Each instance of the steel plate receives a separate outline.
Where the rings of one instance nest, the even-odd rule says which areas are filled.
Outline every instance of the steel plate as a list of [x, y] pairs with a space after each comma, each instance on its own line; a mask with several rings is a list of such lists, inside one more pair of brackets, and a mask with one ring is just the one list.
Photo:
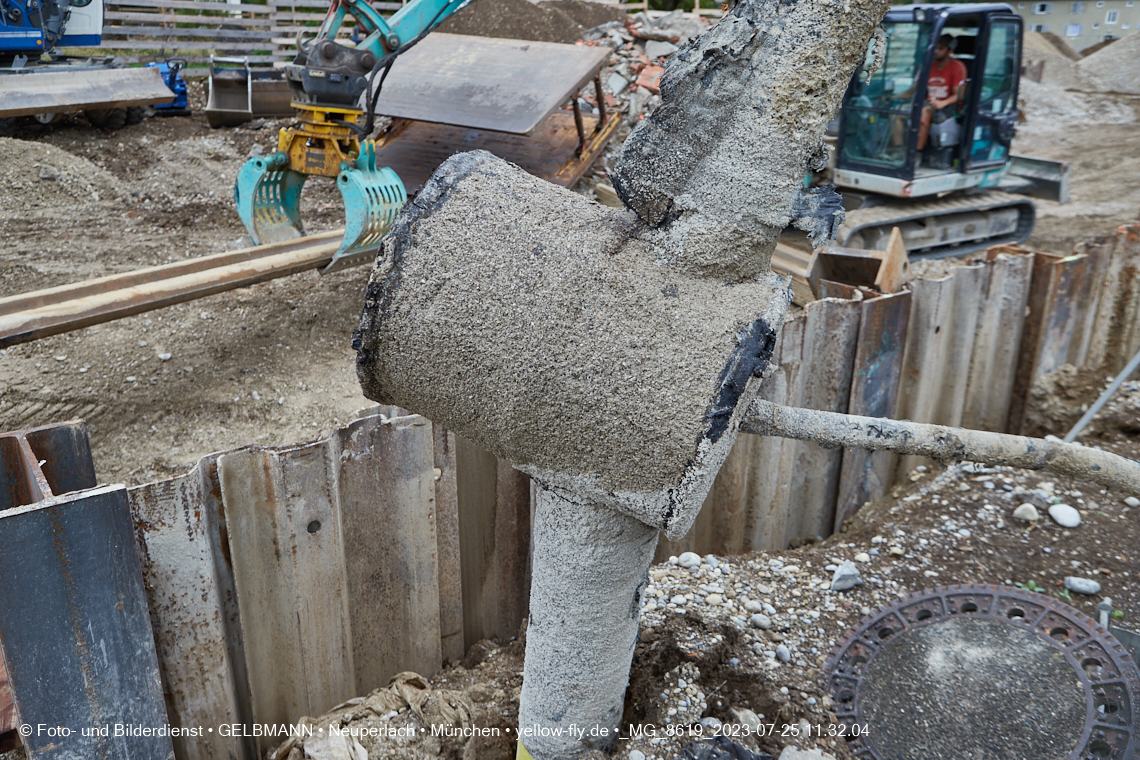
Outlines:
[[611, 54], [609, 48], [436, 33], [430, 35], [396, 60], [385, 83], [375, 111], [381, 115], [468, 128], [529, 135], [549, 116], [571, 98], [597, 74]]

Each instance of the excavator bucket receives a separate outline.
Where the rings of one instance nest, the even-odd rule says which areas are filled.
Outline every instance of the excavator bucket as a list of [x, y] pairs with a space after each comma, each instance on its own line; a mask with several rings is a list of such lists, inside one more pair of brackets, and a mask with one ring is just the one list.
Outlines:
[[210, 127], [236, 126], [259, 117], [288, 117], [294, 115], [290, 104], [292, 95], [288, 84], [280, 71], [258, 67], [247, 58], [211, 56], [208, 97], [205, 113]]
[[268, 156], [251, 159], [239, 171], [235, 187], [235, 202], [240, 216], [255, 245], [285, 241], [299, 237], [304, 234], [300, 216], [300, 201], [301, 191], [307, 175], [289, 169], [286, 155], [279, 152]]
[[398, 175], [390, 168], [377, 166], [375, 143], [371, 140], [362, 142], [355, 168], [347, 168], [338, 175], [337, 184], [344, 200], [346, 215], [345, 236], [331, 263], [322, 271], [326, 273], [361, 263], [364, 259], [374, 257], [382, 239], [394, 222], [397, 214], [407, 200], [406, 190]]

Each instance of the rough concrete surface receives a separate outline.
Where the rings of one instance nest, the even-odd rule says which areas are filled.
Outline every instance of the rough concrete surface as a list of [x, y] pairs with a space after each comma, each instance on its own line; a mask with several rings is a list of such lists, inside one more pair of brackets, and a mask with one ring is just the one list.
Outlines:
[[638, 235], [646, 229], [632, 212], [606, 207], [533, 177], [488, 153], [474, 152], [452, 157], [401, 214], [371, 280], [356, 344], [361, 382], [367, 397], [417, 411], [485, 447], [547, 484], [572, 489], [678, 536], [686, 532], [734, 438], [736, 401], [754, 393], [787, 304], [786, 283], [770, 271], [736, 285], [696, 276], [661, 261]]
[[[638, 623], [658, 534], [656, 529], [607, 508], [574, 503], [547, 489], [538, 492], [533, 540], [534, 570], [519, 720], [520, 739], [535, 757], [561, 756], [567, 745], [581, 749], [608, 748], [616, 741], [630, 665], [638, 636]], [[577, 728], [598, 727], [597, 731], [567, 740], [566, 735]], [[575, 695], [568, 705], [566, 694]]]
[[656, 240], [666, 260], [694, 271], [739, 282], [766, 270], [779, 233], [792, 221], [806, 171], [827, 165], [822, 140], [826, 123], [839, 107], [851, 73], [865, 56], [867, 41], [889, 5], [881, 0], [782, 2], [778, 0], [739, 3], [725, 19], [670, 58], [661, 81], [662, 105], [632, 131], [610, 176], [618, 196], [648, 224], [660, 228]]

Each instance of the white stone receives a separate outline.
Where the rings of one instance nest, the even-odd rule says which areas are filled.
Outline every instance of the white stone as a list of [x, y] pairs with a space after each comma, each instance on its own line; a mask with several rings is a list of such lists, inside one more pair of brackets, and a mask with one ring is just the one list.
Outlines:
[[1094, 595], [1099, 593], [1101, 589], [1101, 585], [1096, 581], [1080, 577], [1073, 576], [1069, 576], [1064, 579], [1064, 586], [1071, 591], [1087, 595]]
[[746, 611], [750, 613], [759, 613], [763, 611], [763, 605], [759, 602], [755, 600], [749, 600], [744, 606]]
[[682, 595], [676, 595], [671, 598], [670, 602], [678, 606], [682, 606], [687, 603], [687, 599]]
[[838, 568], [833, 576], [831, 583], [831, 589], [837, 591], [841, 591], [849, 589], [862, 584], [858, 569], [850, 560], [843, 562]]
[[683, 552], [678, 558], [678, 563], [681, 567], [690, 568], [698, 567], [701, 563], [701, 557], [697, 554], [693, 552]]
[[1051, 518], [1059, 525], [1065, 528], [1074, 528], [1079, 526], [1082, 522], [1080, 514], [1076, 509], [1069, 505], [1065, 504], [1055, 504], [1049, 507], [1048, 512]]
[[630, 751], [628, 756], [629, 760], [646, 760], [645, 754], [639, 750], [634, 749]]
[[1133, 508], [1140, 507], [1140, 499], [1133, 496], [1129, 496], [1124, 499], [1124, 503], [1128, 506]]
[[871, 558], [869, 554], [864, 552], [860, 552], [855, 555], [854, 560], [863, 563], [869, 562]]
[[1038, 510], [1033, 504], [1026, 502], [1017, 507], [1013, 513], [1014, 518], [1027, 522], [1035, 522], [1039, 520], [1040, 516]]
[[754, 614], [749, 618], [749, 623], [752, 627], [765, 630], [770, 629], [772, 624], [770, 618], [763, 614]]
[[783, 644], [779, 644], [775, 651], [776, 659], [783, 663], [789, 662], [791, 658], [791, 654], [789, 648]]
[[706, 603], [713, 606], [720, 606], [723, 602], [723, 597], [719, 594], [712, 593], [708, 595], [705, 599]]

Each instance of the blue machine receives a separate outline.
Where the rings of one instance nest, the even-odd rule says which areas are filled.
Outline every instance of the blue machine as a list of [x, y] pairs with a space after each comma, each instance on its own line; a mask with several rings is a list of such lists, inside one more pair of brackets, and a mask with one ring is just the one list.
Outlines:
[[0, 67], [18, 67], [18, 58], [35, 59], [59, 46], [94, 47], [100, 45], [104, 11], [103, 0], [0, 0]]
[[185, 59], [177, 58], [160, 62], [148, 63], [147, 67], [158, 68], [164, 83], [176, 96], [170, 103], [158, 104], [154, 106], [156, 114], [166, 116], [189, 115], [191, 112], [188, 100], [188, 89], [186, 81], [181, 74], [182, 69], [187, 65]]

